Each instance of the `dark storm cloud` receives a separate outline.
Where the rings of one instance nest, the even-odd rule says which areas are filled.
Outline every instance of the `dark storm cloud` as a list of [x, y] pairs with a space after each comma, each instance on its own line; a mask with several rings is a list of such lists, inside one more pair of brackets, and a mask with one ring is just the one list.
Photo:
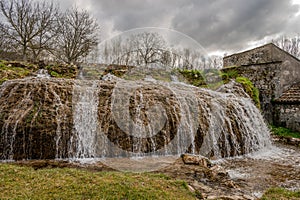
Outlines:
[[[77, 4], [84, 6], [90, 10], [103, 26], [102, 32], [105, 37], [109, 36], [114, 32], [119, 32], [134, 28], [154, 26], [158, 27], [171, 28], [186, 34], [195, 39], [209, 51], [223, 50], [225, 51], [238, 50], [246, 47], [249, 42], [263, 39], [265, 37], [287, 32], [300, 32], [300, 14], [296, 18], [296, 14], [299, 10], [299, 7], [286, 0], [159, 0], [81, 0], [77, 0]], [[60, 1], [61, 4], [67, 3], [72, 1]]]
[[238, 49], [244, 46], [249, 42], [262, 39], [266, 36], [282, 32], [290, 26], [291, 26], [290, 21], [298, 10], [298, 7], [291, 5], [289, 1], [275, 0], [253, 0], [249, 1], [233, 0], [219, 0], [206, 7], [202, 7], [201, 2], [197, 1], [193, 7], [183, 7], [173, 20], [172, 26], [178, 30], [184, 30], [207, 48], [211, 50], [219, 49], [223, 50], [230, 49]]

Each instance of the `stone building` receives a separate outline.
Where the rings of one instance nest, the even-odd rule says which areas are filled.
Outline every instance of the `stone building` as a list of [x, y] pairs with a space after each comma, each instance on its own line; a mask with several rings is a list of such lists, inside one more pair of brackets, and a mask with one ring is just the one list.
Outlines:
[[284, 91], [282, 95], [277, 99], [275, 99], [273, 103], [274, 105], [274, 120], [278, 125], [290, 128], [291, 129], [300, 132], [300, 81], [299, 83], [292, 85], [288, 90]]
[[[294, 123], [299, 123], [299, 117], [294, 117], [299, 115], [299, 106], [300, 96], [296, 95], [292, 97], [298, 99], [288, 100], [292, 91], [299, 91], [299, 86], [297, 89], [297, 86], [300, 81], [300, 60], [271, 43], [247, 51], [224, 57], [223, 62], [223, 71], [236, 70], [240, 74], [250, 79], [260, 92], [260, 97], [262, 112], [266, 120], [270, 123], [285, 125], [289, 127], [293, 127], [298, 126]], [[293, 107], [292, 111], [288, 107]], [[275, 116], [275, 109], [277, 114]]]

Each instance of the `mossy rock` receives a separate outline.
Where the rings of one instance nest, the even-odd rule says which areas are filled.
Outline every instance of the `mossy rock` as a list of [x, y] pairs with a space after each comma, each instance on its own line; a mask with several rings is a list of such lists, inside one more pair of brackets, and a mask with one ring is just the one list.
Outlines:
[[244, 77], [238, 77], [234, 80], [239, 83], [242, 84], [243, 87], [246, 92], [252, 99], [257, 107], [260, 108], [259, 91], [248, 78]]
[[242, 85], [247, 94], [251, 97], [257, 107], [260, 109], [259, 91], [247, 77], [240, 76], [239, 72], [235, 69], [238, 68], [235, 66], [233, 66], [229, 68], [225, 68], [227, 69], [226, 71], [222, 73], [222, 79], [225, 84], [229, 82], [230, 80], [234, 80]]
[[179, 73], [183, 75], [183, 77], [187, 80], [189, 84], [199, 87], [207, 87], [207, 84], [204, 77], [204, 72], [200, 70], [179, 70]]
[[0, 84], [1, 84], [8, 80], [15, 79], [23, 78], [29, 75], [33, 72], [39, 68], [37, 66], [24, 63], [17, 62], [1, 61], [0, 62]]
[[55, 65], [50, 65], [43, 67], [48, 70], [48, 71], [52, 78], [53, 77], [58, 78], [62, 78], [73, 79], [77, 77], [78, 71], [77, 67], [73, 65], [70, 65], [59, 64]]

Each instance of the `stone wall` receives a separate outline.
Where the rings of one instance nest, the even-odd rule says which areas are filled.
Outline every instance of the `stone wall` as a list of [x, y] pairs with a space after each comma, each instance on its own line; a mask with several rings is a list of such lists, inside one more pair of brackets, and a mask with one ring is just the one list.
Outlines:
[[274, 120], [275, 120], [277, 125], [281, 126], [286, 127], [294, 131], [296, 131], [300, 132], [300, 104], [275, 104], [274, 109]]
[[225, 57], [224, 58], [224, 67], [235, 66], [252, 66], [254, 65], [258, 67], [258, 71], [261, 65], [268, 65], [272, 68], [272, 64], [281, 62], [280, 74], [278, 74], [279, 79], [278, 83], [280, 87], [279, 92], [276, 96], [280, 96], [281, 93], [286, 90], [292, 85], [300, 81], [300, 63], [299, 59], [298, 59], [286, 52], [271, 43], [251, 50], [240, 53], [235, 54]]

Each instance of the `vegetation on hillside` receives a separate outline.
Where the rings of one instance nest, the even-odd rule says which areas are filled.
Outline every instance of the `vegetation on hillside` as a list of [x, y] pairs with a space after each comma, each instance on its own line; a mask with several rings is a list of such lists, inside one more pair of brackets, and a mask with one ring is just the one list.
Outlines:
[[64, 65], [60, 64], [44, 66], [39, 66], [35, 64], [32, 64], [24, 62], [4, 61], [0, 60], [0, 85], [4, 82], [8, 80], [26, 78], [24, 77], [33, 76], [37, 75], [35, 74], [40, 68], [47, 69], [49, 74], [51, 77], [60, 78], [76, 78], [78, 71], [77, 67], [73, 65]]
[[242, 85], [247, 93], [253, 100], [255, 104], [258, 108], [260, 108], [259, 91], [248, 78], [244, 77], [238, 77], [235, 79], [238, 83], [242, 84]]
[[58, 64], [54, 65], [48, 65], [43, 68], [46, 69], [47, 69], [51, 77], [60, 78], [64, 78], [71, 79], [76, 78], [78, 71], [77, 67], [74, 65], [61, 65]]
[[201, 70], [178, 70], [180, 74], [182, 74], [184, 78], [188, 81], [189, 84], [199, 87], [207, 87], [207, 84], [204, 78], [204, 72]]
[[[252, 98], [255, 104], [260, 109], [259, 91], [248, 78], [239, 75], [239, 74], [236, 70], [232, 69], [227, 71], [220, 74], [216, 73], [217, 72], [206, 73], [202, 70], [179, 70], [179, 71], [186, 79], [189, 83], [190, 84], [198, 87], [202, 87], [214, 89], [220, 87], [223, 83], [227, 84], [230, 80], [234, 80], [242, 85], [247, 94]], [[209, 83], [209, 78], [213, 77], [214, 76], [215, 76], [215, 80], [213, 83]], [[219, 76], [223, 77], [221, 81], [216, 78]]]
[[0, 164], [0, 199], [196, 199], [195, 194], [190, 192], [185, 181], [171, 179], [165, 175], [161, 174], [141, 173], [109, 172], [92, 172], [83, 170], [66, 168], [48, 168], [36, 170], [30, 167], [24, 167], [8, 164]]
[[0, 84], [1, 84], [7, 80], [14, 79], [23, 78], [29, 75], [33, 72], [37, 70], [38, 68], [36, 65], [26, 64], [15, 62], [11, 62], [1, 61], [0, 59]]

